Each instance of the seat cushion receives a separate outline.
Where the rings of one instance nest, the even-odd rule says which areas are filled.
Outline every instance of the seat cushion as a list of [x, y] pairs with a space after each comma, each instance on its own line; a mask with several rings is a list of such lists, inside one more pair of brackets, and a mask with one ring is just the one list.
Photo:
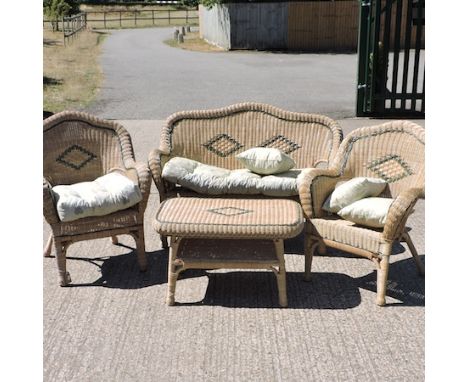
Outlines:
[[125, 176], [117, 172], [113, 172], [98, 178], [91, 182], [83, 182], [70, 185], [58, 185], [52, 188], [52, 193], [56, 203], [57, 212], [59, 217], [62, 222], [68, 222], [87, 217], [94, 216], [103, 216], [117, 211], [126, 209], [138, 203], [142, 200], [142, 195], [138, 186], [131, 180]]
[[378, 253], [382, 239], [382, 231], [378, 229], [373, 229], [359, 226], [355, 223], [342, 219], [336, 215], [323, 218], [315, 218], [310, 220], [314, 228], [314, 234], [322, 238], [349, 245], [353, 247], [366, 250], [371, 252]]
[[165, 164], [162, 172], [162, 176], [165, 180], [205, 195], [224, 195], [228, 194], [249, 195], [262, 194], [262, 195], [282, 197], [298, 195], [298, 187], [302, 174], [302, 170], [291, 170], [279, 174], [263, 176], [252, 172], [247, 169], [242, 169], [230, 170], [204, 164], [190, 159], [178, 157], [174, 157]]
[[292, 169], [296, 165], [294, 160], [282, 151], [276, 148], [255, 147], [240, 153], [236, 155], [236, 158], [249, 170], [255, 173], [263, 175], [268, 175], [282, 173]]

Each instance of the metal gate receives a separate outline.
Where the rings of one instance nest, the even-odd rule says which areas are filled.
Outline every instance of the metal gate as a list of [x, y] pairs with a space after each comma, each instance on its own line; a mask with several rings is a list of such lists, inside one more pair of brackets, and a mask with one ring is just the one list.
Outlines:
[[425, 89], [425, 19], [424, 15], [425, 5], [425, 0], [361, 0], [358, 57], [357, 116], [390, 117], [424, 117], [425, 109], [424, 101]]

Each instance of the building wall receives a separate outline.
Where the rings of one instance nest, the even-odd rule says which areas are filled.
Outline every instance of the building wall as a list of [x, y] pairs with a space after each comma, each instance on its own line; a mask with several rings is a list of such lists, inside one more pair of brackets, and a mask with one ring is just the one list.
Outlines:
[[258, 49], [306, 51], [356, 51], [357, 45], [359, 10], [359, 3], [355, 1], [336, 1], [334, 2], [287, 2], [255, 3], [230, 3], [214, 6], [210, 11], [200, 5], [200, 33], [203, 38], [227, 49]]
[[231, 49], [231, 23], [229, 9], [228, 7], [216, 5], [210, 10], [205, 7], [200, 5], [199, 9], [200, 36], [210, 43], [225, 49]]
[[[326, 52], [356, 52], [358, 43], [359, 23], [359, 11], [360, 5], [359, 1], [341, 0], [330, 2], [296, 2], [246, 3], [229, 3], [215, 6], [210, 10], [200, 5], [200, 35], [207, 40], [226, 49], [239, 49], [280, 50]], [[381, 37], [384, 31], [385, 17], [390, 18], [390, 48], [394, 47], [397, 8], [394, 3], [391, 14], [383, 15], [381, 21]], [[400, 45], [404, 45], [405, 37], [407, 7], [412, 4], [405, 0], [402, 3], [400, 38]], [[411, 36], [411, 47], [415, 48], [416, 36], [416, 29], [413, 25], [410, 30]], [[425, 39], [423, 27], [422, 32], [422, 44], [423, 48]], [[385, 0], [381, 6], [385, 8]]]
[[270, 49], [287, 49], [288, 3], [233, 3], [226, 4], [231, 20], [231, 49], [257, 49], [261, 50]]

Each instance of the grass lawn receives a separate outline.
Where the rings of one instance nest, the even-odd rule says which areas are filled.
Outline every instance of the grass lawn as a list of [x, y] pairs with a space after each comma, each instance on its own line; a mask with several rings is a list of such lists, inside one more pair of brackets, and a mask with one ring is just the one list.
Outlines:
[[101, 50], [101, 43], [107, 34], [102, 32], [84, 31], [79, 32], [74, 38], [70, 38], [64, 47], [63, 33], [44, 29], [43, 34], [43, 109], [54, 113], [65, 110], [78, 109], [87, 105], [93, 100], [97, 93], [102, 80], [102, 73], [97, 60]]
[[185, 34], [183, 43], [179, 43], [173, 39], [168, 39], [163, 42], [170, 46], [188, 50], [203, 52], [221, 52], [226, 50], [208, 43], [200, 37], [198, 32], [191, 32]]

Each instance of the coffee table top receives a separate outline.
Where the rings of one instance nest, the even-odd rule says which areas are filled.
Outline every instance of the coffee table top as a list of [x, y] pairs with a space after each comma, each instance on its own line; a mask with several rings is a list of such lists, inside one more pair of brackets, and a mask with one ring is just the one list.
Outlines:
[[161, 205], [156, 215], [154, 226], [158, 233], [165, 236], [195, 237], [206, 238], [284, 239], [297, 236], [302, 230], [304, 222], [302, 207], [295, 201], [283, 199], [246, 199], [181, 197], [166, 200]]

